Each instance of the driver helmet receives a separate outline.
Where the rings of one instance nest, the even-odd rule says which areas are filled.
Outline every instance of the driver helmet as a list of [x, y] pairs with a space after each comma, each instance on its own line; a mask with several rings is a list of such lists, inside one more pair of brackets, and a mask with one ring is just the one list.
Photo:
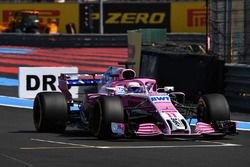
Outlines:
[[127, 93], [141, 93], [142, 92], [142, 88], [138, 82], [129, 82], [129, 84], [128, 82], [126, 86], [127, 88]]

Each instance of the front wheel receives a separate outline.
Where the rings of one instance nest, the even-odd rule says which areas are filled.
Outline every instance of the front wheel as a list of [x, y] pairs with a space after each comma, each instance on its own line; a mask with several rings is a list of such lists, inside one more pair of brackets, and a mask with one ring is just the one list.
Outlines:
[[91, 131], [94, 135], [95, 136], [101, 139], [106, 139], [111, 138], [113, 133], [112, 134], [111, 124], [112, 122], [117, 123], [124, 123], [124, 116], [123, 105], [119, 97], [115, 96], [104, 96], [99, 98], [98, 98], [94, 104], [93, 110], [89, 113], [90, 115], [90, 127]]
[[211, 123], [211, 122], [222, 121], [230, 120], [230, 111], [228, 103], [226, 99], [223, 95], [219, 94], [207, 94], [209, 95], [204, 95], [199, 99], [198, 104], [198, 111], [197, 116], [198, 122]]

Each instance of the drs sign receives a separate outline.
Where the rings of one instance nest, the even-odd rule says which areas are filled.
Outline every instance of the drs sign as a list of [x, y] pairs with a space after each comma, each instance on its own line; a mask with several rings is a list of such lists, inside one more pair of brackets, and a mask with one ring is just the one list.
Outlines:
[[[77, 73], [79, 68], [75, 67], [20, 67], [19, 70], [19, 97], [22, 98], [33, 98], [35, 97], [37, 93], [44, 91], [60, 91], [58, 88], [58, 77], [59, 77], [61, 73]], [[73, 96], [75, 95], [76, 97], [78, 90], [77, 88], [72, 88], [71, 91]]]
[[[54, 75], [43, 75], [40, 82], [40, 78], [36, 75], [27, 75], [26, 78], [26, 90], [30, 91], [34, 90], [38, 90], [40, 87], [41, 86], [43, 91], [50, 90], [55, 91], [57, 90], [55, 85], [56, 81], [56, 76]], [[42, 86], [41, 84], [42, 82]]]

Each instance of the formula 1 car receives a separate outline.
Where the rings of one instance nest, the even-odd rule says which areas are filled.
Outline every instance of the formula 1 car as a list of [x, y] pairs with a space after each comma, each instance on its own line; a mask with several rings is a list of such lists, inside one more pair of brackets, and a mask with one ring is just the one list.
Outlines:
[[[71, 125], [89, 131], [95, 136], [101, 139], [106, 139], [114, 137], [153, 136], [214, 136], [219, 137], [236, 133], [236, 126], [234, 122], [230, 121], [230, 111], [228, 103], [224, 96], [220, 94], [209, 94], [201, 96], [197, 104], [185, 104], [185, 94], [182, 92], [175, 92], [173, 86], [167, 86], [163, 88], [158, 88], [156, 80], [147, 78], [136, 78], [136, 74], [134, 70], [120, 67], [110, 67], [104, 74], [61, 74], [59, 78], [59, 88], [62, 92], [42, 92], [38, 93], [34, 100], [33, 113], [34, 123], [35, 127], [38, 132], [64, 132], [67, 126]], [[92, 89], [91, 93], [85, 92], [81, 99], [73, 99], [69, 89], [74, 86], [88, 87], [88, 89]], [[197, 124], [191, 125], [192, 119], [197, 119]], [[75, 109], [74, 105], [77, 105], [77, 109]]]

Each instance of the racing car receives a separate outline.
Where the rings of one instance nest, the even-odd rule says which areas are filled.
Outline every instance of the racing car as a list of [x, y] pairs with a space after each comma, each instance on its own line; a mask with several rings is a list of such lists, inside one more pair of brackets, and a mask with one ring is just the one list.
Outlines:
[[[185, 101], [185, 93], [174, 90], [174, 86], [166, 86], [162, 88], [158, 88], [155, 79], [147, 78], [137, 78], [134, 69], [119, 67], [110, 67], [105, 73], [83, 74], [61, 74], [59, 78], [59, 86], [60, 92], [41, 92], [36, 95], [33, 106], [33, 118], [35, 127], [38, 132], [50, 132], [63, 133], [67, 126], [73, 126], [89, 132], [98, 138], [103, 139], [107, 139], [115, 137], [152, 136], [197, 136], [201, 137], [206, 136], [222, 137], [236, 133], [236, 123], [230, 120], [230, 111], [228, 103], [225, 97], [221, 94], [207, 94], [200, 97], [197, 104], [190, 104]], [[75, 99], [70, 92], [70, 88], [77, 86], [87, 89], [80, 98]], [[192, 125], [194, 119], [198, 121]], [[127, 66], [129, 64], [123, 63]]]

